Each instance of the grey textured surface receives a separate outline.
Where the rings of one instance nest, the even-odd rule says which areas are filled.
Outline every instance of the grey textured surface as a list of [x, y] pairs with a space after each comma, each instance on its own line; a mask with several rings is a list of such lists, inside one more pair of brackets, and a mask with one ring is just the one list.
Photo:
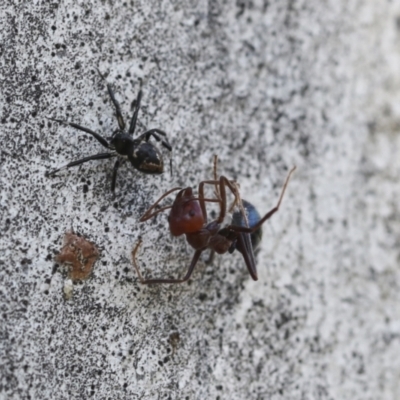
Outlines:
[[[7, 0], [0, 3], [0, 114], [1, 118], [0, 223], [0, 399], [326, 399], [400, 399], [400, 213], [399, 209], [400, 135], [400, 7], [398, 2], [351, 1], [273, 1], [235, 2], [132, 1], [100, 2], [94, 6], [73, 0], [47, 5]], [[137, 224], [138, 217], [165, 190], [176, 185], [193, 186], [211, 175], [213, 153], [220, 156], [220, 172], [241, 182], [242, 195], [264, 213], [274, 205], [289, 167], [298, 166], [279, 213], [265, 225], [262, 249], [258, 255], [259, 282], [252, 282], [239, 254], [217, 257], [212, 265], [199, 264], [189, 284], [148, 288], [140, 286], [130, 262], [130, 251], [141, 235], [144, 241], [139, 258], [143, 270], [156, 276], [183, 273], [193, 253], [182, 238], [170, 239], [165, 215], [145, 224]], [[96, 161], [46, 179], [45, 172], [72, 160], [101, 151], [101, 146], [84, 133], [47, 121], [46, 116], [66, 118], [109, 136], [117, 125], [104, 83], [95, 71], [98, 66], [107, 76], [107, 81], [113, 84], [125, 116], [131, 112], [130, 106], [141, 84], [145, 93], [138, 132], [155, 126], [166, 130], [173, 145], [174, 176], [146, 177], [125, 164], [120, 171], [115, 199], [109, 194], [113, 161]], [[64, 233], [71, 228], [97, 244], [102, 254], [89, 281], [76, 286], [69, 302], [62, 297], [66, 273], [55, 265], [54, 256], [61, 247]]]

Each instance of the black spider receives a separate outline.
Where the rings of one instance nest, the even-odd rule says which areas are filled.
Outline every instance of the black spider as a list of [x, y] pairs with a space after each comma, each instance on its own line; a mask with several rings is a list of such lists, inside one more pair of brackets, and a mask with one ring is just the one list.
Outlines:
[[[150, 137], [160, 141], [163, 146], [171, 152], [173, 147], [167, 141], [165, 132], [159, 129], [151, 129], [145, 132], [135, 139], [132, 137], [134, 133], [135, 129], [143, 91], [139, 90], [137, 97], [133, 104], [134, 108], [134, 112], [130, 124], [128, 132], [125, 131], [125, 123], [121, 113], [120, 105], [116, 99], [110, 84], [107, 84], [108, 92], [116, 110], [116, 115], [119, 127], [112, 135], [109, 141], [97, 133], [87, 128], [77, 124], [54, 118], [48, 118], [54, 121], [66, 124], [91, 135], [102, 145], [113, 152], [100, 153], [93, 155], [71, 162], [60, 168], [46, 173], [47, 176], [51, 176], [64, 169], [79, 165], [92, 160], [107, 159], [115, 157], [119, 155], [129, 160], [133, 167], [142, 172], [148, 174], [159, 174], [163, 173], [164, 166], [161, 151], [149, 141]], [[122, 160], [118, 158], [114, 165], [111, 189], [113, 193], [115, 188], [117, 172]], [[99, 70], [100, 77], [104, 78]], [[164, 136], [164, 140], [159, 136]]]

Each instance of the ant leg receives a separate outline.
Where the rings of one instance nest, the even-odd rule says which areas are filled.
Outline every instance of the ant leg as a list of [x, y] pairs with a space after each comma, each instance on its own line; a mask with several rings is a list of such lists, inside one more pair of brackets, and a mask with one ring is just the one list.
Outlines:
[[198, 189], [199, 193], [199, 200], [202, 211], [205, 218], [205, 222], [207, 223], [207, 219], [205, 205], [205, 201], [210, 201], [205, 199], [204, 194], [204, 184], [210, 184], [215, 186], [215, 187], [219, 186], [218, 196], [220, 197], [215, 201], [220, 203], [220, 215], [216, 221], [221, 224], [224, 219], [226, 214], [226, 192], [225, 187], [227, 186], [231, 191], [235, 198], [235, 199], [232, 205], [229, 209], [229, 212], [231, 212], [234, 206], [241, 203], [240, 195], [238, 190], [238, 186], [235, 181], [229, 181], [225, 176], [221, 176], [219, 180], [208, 180], [200, 182]]
[[46, 172], [45, 176], [51, 176], [62, 170], [75, 166], [77, 166], [92, 160], [104, 159], [108, 159], [116, 156], [116, 154], [114, 153], [101, 153], [94, 155], [83, 158], [69, 163], [64, 166], [50, 172]]
[[228, 210], [229, 213], [231, 213], [234, 207], [237, 205], [243, 209], [242, 202], [239, 191], [239, 186], [236, 181], [229, 181], [225, 176], [221, 176], [220, 179], [219, 187], [222, 193], [223, 190], [223, 194], [225, 197], [225, 201], [226, 203], [226, 199], [225, 186], [227, 186], [230, 190], [234, 196], [234, 200]]
[[120, 159], [117, 159], [114, 165], [113, 172], [111, 188], [111, 190], [114, 194], [116, 183], [117, 172], [120, 165], [121, 164]]
[[[241, 203], [238, 188], [239, 190], [239, 185], [234, 181], [230, 181], [237, 186], [236, 187], [235, 194], [232, 190], [232, 192], [235, 196], [235, 200], [229, 208], [229, 212], [231, 213], [238, 202], [239, 204], [239, 208]], [[218, 181], [217, 167], [218, 163], [218, 156], [214, 154], [213, 163], [213, 177], [214, 181]], [[216, 183], [215, 186], [214, 192], [216, 196], [220, 201], [221, 199], [219, 191], [218, 186]]]
[[[205, 204], [204, 187], [205, 184], [214, 184], [216, 188], [217, 186], [220, 182], [219, 180], [215, 181], [203, 181], [199, 183], [198, 189], [199, 197], [199, 201], [203, 216], [204, 220], [204, 223], [207, 224], [208, 220], [206, 208]], [[219, 191], [217, 197], [216, 202], [220, 203], [220, 217], [222, 213], [223, 214], [222, 221], [225, 216], [226, 212], [226, 196], [223, 198], [221, 197]]]
[[166, 136], [167, 134], [163, 131], [159, 129], [151, 129], [142, 134], [139, 139], [143, 137], [145, 137], [145, 139], [147, 142], [152, 135], [157, 141], [161, 142], [161, 143], [164, 147], [170, 151], [172, 151], [172, 147], [168, 142], [167, 140], [162, 140], [159, 136], [159, 135]]
[[186, 274], [182, 279], [144, 279], [141, 274], [136, 261], [136, 254], [142, 242], [141, 243], [141, 239], [136, 245], [132, 252], [132, 261], [135, 269], [139, 277], [140, 282], [143, 284], [155, 284], [166, 283], [171, 284], [182, 283], [190, 279], [190, 278], [203, 250], [198, 250], [195, 252], [190, 265]]
[[206, 262], [206, 264], [211, 264], [213, 262], [215, 254], [215, 251], [213, 250], [211, 250], [209, 256], [209, 257]]
[[140, 107], [141, 100], [142, 96], [142, 92], [143, 91], [139, 90], [136, 101], [135, 102], [135, 109], [131, 120], [129, 129], [128, 134], [132, 136], [134, 133], [136, 125], [138, 114]]
[[[177, 187], [170, 190], [162, 195], [143, 215], [138, 222], [142, 222], [146, 221], [161, 212], [168, 209], [172, 208], [172, 205], [163, 207], [153, 212], [151, 212], [158, 204], [160, 201], [174, 191], [182, 189], [181, 187]], [[206, 202], [221, 202], [217, 199], [212, 199], [195, 197], [190, 200], [196, 200]]]
[[[221, 223], [225, 217], [226, 213], [226, 194], [224, 188], [222, 197], [220, 190], [221, 186], [227, 185], [235, 197], [235, 199], [229, 209], [230, 214], [237, 203], [241, 204], [241, 201], [238, 189], [238, 184], [234, 181], [230, 181], [222, 175], [218, 181], [217, 172], [218, 156], [214, 154], [213, 165], [213, 175], [214, 181], [204, 181], [200, 182], [198, 191], [199, 189], [200, 204], [206, 224], [207, 222], [207, 216], [205, 207], [204, 192], [204, 184], [214, 184], [214, 193], [217, 198], [220, 205], [220, 215], [217, 221]], [[213, 253], [211, 253], [209, 261], [211, 261], [213, 257]]]
[[71, 126], [77, 129], [85, 132], [88, 133], [94, 137], [101, 144], [105, 147], [109, 149], [110, 148], [108, 143], [106, 139], [105, 139], [100, 135], [93, 131], [77, 124], [62, 120], [48, 117], [46, 118], [56, 122]]
[[[172, 208], [172, 205], [163, 207], [153, 212], [154, 208], [166, 197], [173, 192], [178, 190], [182, 190], [181, 186], [175, 188], [171, 189], [165, 193], [147, 210], [140, 219], [139, 221], [142, 222], [146, 221], [161, 212], [168, 209]], [[198, 198], [194, 198], [191, 200], [197, 200], [205, 202], [218, 202], [220, 201], [216, 199]]]
[[[239, 190], [239, 186], [236, 182], [232, 181], [232, 182], [235, 186], [235, 190], [231, 190], [235, 197], [235, 200], [234, 200], [229, 208], [229, 213], [232, 213], [233, 210], [236, 205], [239, 207], [241, 213], [246, 224], [247, 227], [248, 225], [247, 215], [244, 209], [243, 204], [240, 197]], [[217, 177], [217, 172], [218, 156], [214, 154], [213, 166], [213, 170], [214, 178], [215, 182], [218, 178]], [[221, 199], [220, 193], [218, 187], [217, 183], [215, 186], [215, 190], [214, 191], [217, 198]]]
[[151, 218], [157, 214], [163, 211], [172, 207], [173, 206], [167, 206], [152, 212], [155, 207], [166, 197], [173, 192], [182, 189], [181, 187], [177, 187], [170, 190], [165, 193], [147, 210], [140, 219], [141, 220], [138, 221], [143, 222]]
[[[123, 119], [119, 103], [118, 102], [115, 97], [115, 95], [112, 89], [111, 84], [107, 83], [106, 82], [108, 93], [116, 110], [116, 114], [119, 127], [122, 132], [125, 128], [125, 123]], [[98, 68], [97, 69], [97, 70], [100, 76], [103, 80], [106, 80]]]
[[[218, 180], [217, 169], [218, 160], [218, 156], [216, 155], [214, 155], [213, 166], [213, 178], [216, 182]], [[220, 199], [220, 195], [219, 191], [218, 186], [219, 185], [215, 184], [215, 188], [214, 190], [216, 197]]]
[[297, 167], [293, 167], [290, 171], [286, 179], [279, 198], [277, 205], [271, 210], [262, 218], [260, 220], [257, 224], [250, 228], [231, 225], [229, 228], [234, 231], [238, 232], [247, 233], [251, 233], [255, 231], [260, 228], [263, 223], [267, 220], [275, 213], [278, 211], [289, 181], [292, 174], [296, 168]]

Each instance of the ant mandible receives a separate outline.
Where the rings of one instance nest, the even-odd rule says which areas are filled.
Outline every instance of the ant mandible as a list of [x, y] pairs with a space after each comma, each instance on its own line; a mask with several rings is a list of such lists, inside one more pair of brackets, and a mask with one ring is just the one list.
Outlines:
[[[178, 236], [185, 234], [188, 242], [195, 250], [191, 263], [185, 276], [181, 279], [143, 279], [136, 262], [136, 254], [141, 244], [140, 240], [132, 251], [133, 264], [142, 284], [173, 283], [182, 283], [189, 280], [202, 252], [208, 249], [219, 254], [232, 253], [237, 249], [242, 255], [248, 270], [254, 281], [258, 280], [254, 251], [261, 241], [263, 223], [279, 210], [280, 205], [291, 175], [297, 167], [293, 167], [290, 171], [283, 186], [277, 205], [261, 218], [254, 206], [248, 202], [240, 198], [238, 184], [221, 175], [217, 181], [216, 176], [216, 165], [217, 159], [215, 155], [214, 166], [214, 180], [200, 182], [198, 189], [198, 197], [194, 196], [192, 188], [174, 188], [166, 192], [149, 208], [141, 218], [140, 222], [146, 221], [164, 210], [171, 209], [168, 219], [170, 231], [173, 236]], [[236, 205], [240, 209], [232, 214], [232, 224], [221, 227], [227, 212], [227, 198], [226, 187], [231, 191], [235, 199], [228, 211], [231, 212]], [[207, 222], [206, 202], [219, 202], [220, 212], [218, 218], [211, 222]], [[166, 206], [154, 211], [155, 207], [167, 196], [177, 190], [180, 190], [171, 206]], [[215, 186], [216, 199], [209, 199], [204, 197], [204, 184], [210, 184]]]
[[[110, 84], [107, 82], [107, 87], [108, 93], [115, 108], [119, 129], [115, 130], [109, 140], [106, 139], [92, 130], [74, 123], [54, 118], [48, 118], [48, 119], [65, 124], [91, 135], [103, 146], [112, 151], [93, 155], [71, 162], [62, 167], [46, 173], [46, 176], [51, 176], [64, 169], [80, 165], [89, 161], [101, 159], [108, 159], [118, 156], [118, 155], [128, 159], [134, 168], [145, 174], [162, 174], [164, 168], [162, 154], [158, 148], [148, 141], [152, 137], [161, 143], [163, 147], [172, 152], [172, 148], [166, 138], [166, 133], [159, 129], [151, 129], [145, 132], [135, 139], [132, 137], [135, 131], [138, 114], [142, 96], [142, 92], [140, 89], [134, 104], [134, 112], [131, 119], [128, 132], [125, 131], [125, 122], [122, 116], [120, 106], [117, 100]], [[114, 164], [111, 188], [111, 192], [115, 191], [117, 172], [121, 164], [121, 160], [119, 157]], [[102, 79], [105, 79], [103, 75], [98, 71]], [[163, 140], [160, 135], [165, 138]]]

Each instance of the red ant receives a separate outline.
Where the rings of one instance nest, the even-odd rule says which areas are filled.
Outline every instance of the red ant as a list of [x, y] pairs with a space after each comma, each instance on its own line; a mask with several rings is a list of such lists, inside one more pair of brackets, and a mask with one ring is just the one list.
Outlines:
[[[132, 251], [133, 264], [142, 284], [173, 283], [181, 283], [189, 280], [202, 252], [210, 248], [212, 252], [210, 258], [214, 253], [223, 254], [227, 252], [233, 253], [236, 248], [242, 255], [248, 270], [253, 280], [258, 280], [254, 251], [260, 242], [262, 234], [262, 224], [278, 211], [290, 177], [296, 167], [291, 169], [286, 179], [276, 206], [261, 218], [255, 207], [248, 202], [240, 198], [238, 184], [222, 176], [216, 180], [216, 167], [217, 159], [215, 155], [214, 164], [214, 180], [208, 180], [200, 182], [197, 197], [193, 195], [193, 191], [190, 187], [183, 189], [179, 187], [171, 189], [162, 195], [145, 213], [141, 218], [140, 222], [146, 221], [164, 210], [171, 209], [168, 219], [170, 231], [173, 236], [178, 236], [185, 234], [188, 242], [195, 250], [191, 263], [185, 276], [181, 279], [143, 279], [136, 262], [136, 254], [141, 244], [140, 240]], [[227, 198], [226, 187], [231, 191], [235, 199], [228, 211], [230, 213], [236, 205], [240, 211], [235, 211], [232, 216], [232, 224], [221, 227], [227, 213]], [[205, 202], [218, 202], [220, 206], [220, 212], [217, 219], [208, 223]], [[180, 190], [171, 206], [166, 206], [153, 211], [156, 206], [167, 196], [177, 190]], [[216, 199], [204, 198], [204, 187], [207, 183], [215, 186]]]

